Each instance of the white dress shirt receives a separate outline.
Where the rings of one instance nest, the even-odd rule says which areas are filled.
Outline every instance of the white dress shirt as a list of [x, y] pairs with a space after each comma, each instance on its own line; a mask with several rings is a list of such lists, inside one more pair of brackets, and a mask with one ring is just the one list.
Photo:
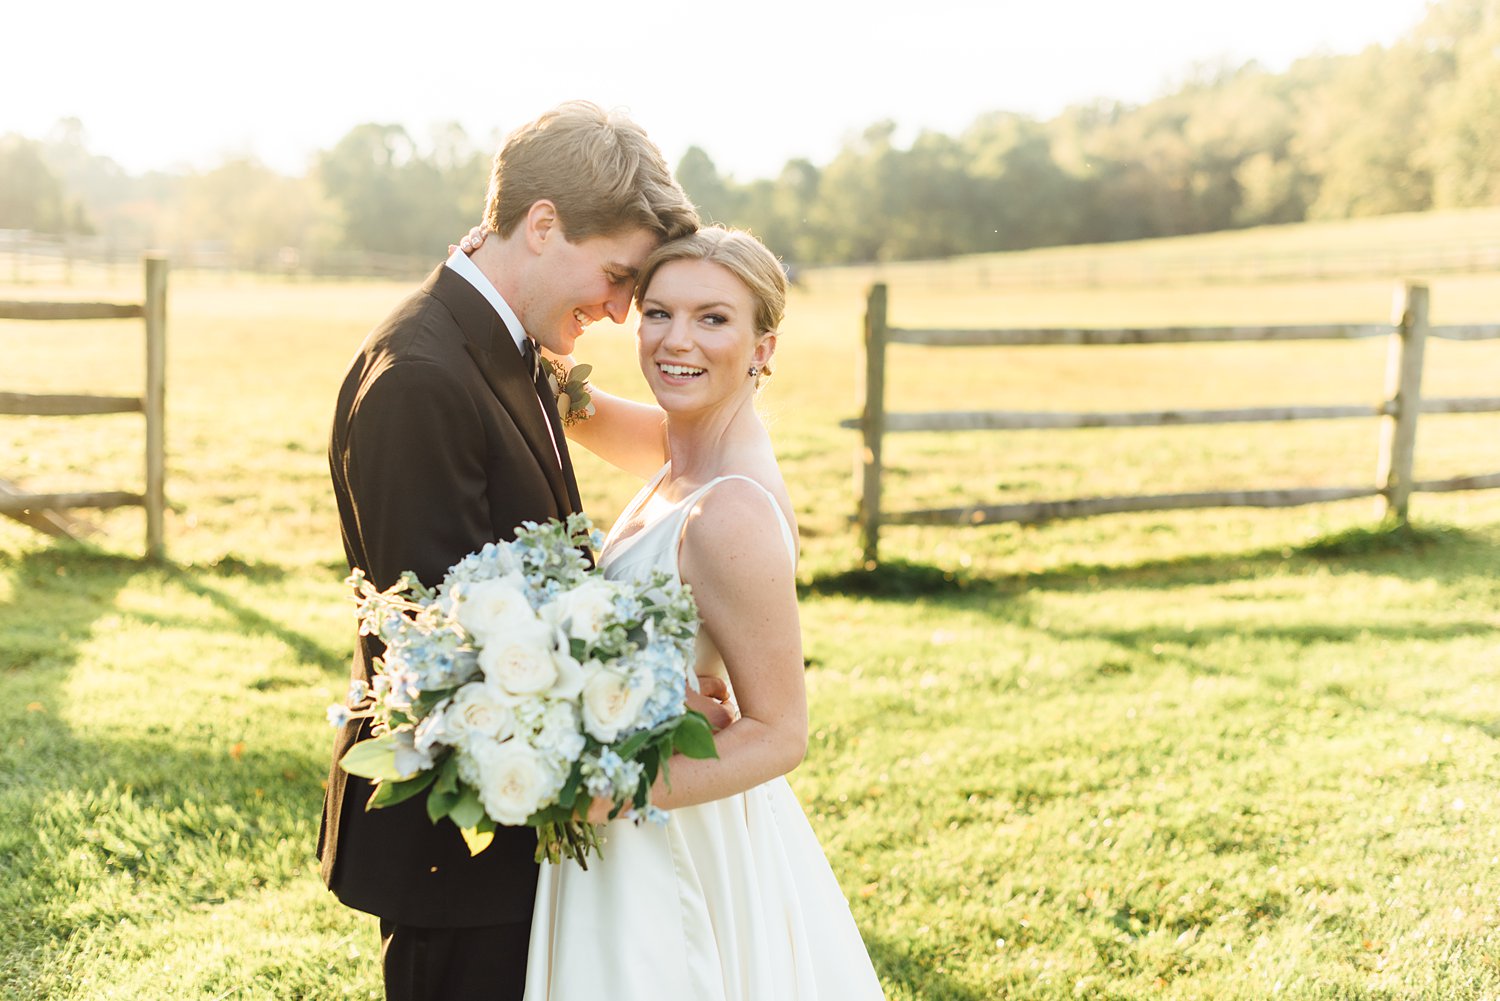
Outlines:
[[[528, 336], [515, 312], [489, 280], [462, 249], [456, 249], [445, 264], [479, 291], [495, 310], [514, 340], [517, 350], [524, 356], [524, 339]], [[547, 415], [544, 409], [542, 413], [544, 425], [548, 430], [560, 468], [562, 464], [559, 446]], [[538, 396], [539, 408], [545, 406]]]

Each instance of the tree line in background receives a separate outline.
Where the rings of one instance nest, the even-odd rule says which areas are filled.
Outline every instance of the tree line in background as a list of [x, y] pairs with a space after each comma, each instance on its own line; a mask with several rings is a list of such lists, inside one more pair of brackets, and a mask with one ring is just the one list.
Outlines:
[[[707, 218], [752, 229], [788, 261], [817, 264], [945, 257], [955, 254], [1177, 235], [1264, 224], [1500, 204], [1500, 0], [1442, 0], [1399, 42], [1353, 55], [1316, 55], [1274, 74], [1255, 65], [1200, 67], [1171, 93], [1141, 106], [1105, 101], [1070, 108], [1047, 122], [1003, 111], [982, 115], [958, 136], [928, 131], [901, 147], [895, 122], [876, 123], [848, 140], [828, 164], [790, 160], [776, 178], [740, 181], [720, 173], [705, 150], [691, 147], [678, 163], [677, 176]], [[97, 233], [122, 243], [221, 248], [243, 266], [273, 266], [287, 256], [349, 252], [433, 256], [478, 219], [496, 136], [478, 145], [457, 125], [439, 126], [421, 143], [399, 125], [358, 124], [299, 178], [278, 174], [251, 157], [236, 157], [202, 173], [128, 175], [111, 160], [88, 151], [81, 122], [66, 119], [47, 138], [0, 137], [0, 228], [55, 233]]]

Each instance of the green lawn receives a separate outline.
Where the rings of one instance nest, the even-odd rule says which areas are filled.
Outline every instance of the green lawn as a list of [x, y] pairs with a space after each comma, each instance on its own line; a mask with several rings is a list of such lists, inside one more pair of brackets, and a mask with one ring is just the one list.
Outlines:
[[[1478, 999], [1500, 996], [1500, 691], [1500, 492], [1416, 496], [1414, 534], [1381, 530], [1373, 501], [1279, 511], [1234, 510], [1119, 516], [1033, 527], [889, 529], [879, 576], [853, 570], [853, 435], [836, 424], [856, 411], [860, 287], [813, 277], [792, 298], [777, 374], [763, 396], [804, 528], [803, 586], [813, 737], [808, 760], [792, 779], [827, 847], [891, 998]], [[140, 564], [141, 512], [106, 513], [90, 546], [58, 546], [10, 522], [0, 526], [0, 676], [15, 695], [0, 705], [0, 997], [20, 999], [301, 998], [379, 997], [374, 921], [345, 911], [320, 888], [311, 859], [330, 738], [321, 707], [342, 694], [352, 627], [323, 454], [335, 385], [359, 338], [405, 289], [390, 283], [301, 284], [175, 275], [170, 294], [168, 563]], [[1142, 491], [1371, 482], [1377, 430], [1375, 420], [1219, 428], [900, 436], [890, 441], [892, 507]], [[1115, 409], [1374, 400], [1381, 391], [1384, 344], [895, 352], [889, 381], [896, 409]], [[891, 282], [893, 323], [944, 325], [1211, 323], [1386, 319], [1390, 282], [1033, 291], [936, 288], [929, 274]], [[140, 419], [0, 419], [0, 474], [40, 489], [140, 487]], [[138, 392], [140, 338], [132, 322], [36, 325], [0, 322], [0, 390]], [[1500, 416], [1425, 417], [1417, 451], [1421, 478], [1500, 471]], [[1428, 393], [1493, 395], [1500, 344], [1432, 344]], [[1453, 276], [1432, 281], [1436, 322], [1500, 321], [1500, 276]], [[600, 329], [585, 340], [604, 382], [638, 392], [628, 336]], [[636, 486], [589, 458], [580, 463], [587, 504], [604, 523]], [[133, 298], [135, 287], [0, 288], [0, 298]]]

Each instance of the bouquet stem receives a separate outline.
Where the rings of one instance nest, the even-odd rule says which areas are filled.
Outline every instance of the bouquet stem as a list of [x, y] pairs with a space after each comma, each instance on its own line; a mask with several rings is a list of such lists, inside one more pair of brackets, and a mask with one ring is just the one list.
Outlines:
[[597, 828], [585, 821], [571, 820], [567, 821], [547, 821], [537, 826], [537, 846], [534, 857], [537, 862], [547, 861], [558, 865], [563, 858], [573, 859], [582, 869], [587, 870], [586, 858], [590, 852], [600, 854], [601, 843]]

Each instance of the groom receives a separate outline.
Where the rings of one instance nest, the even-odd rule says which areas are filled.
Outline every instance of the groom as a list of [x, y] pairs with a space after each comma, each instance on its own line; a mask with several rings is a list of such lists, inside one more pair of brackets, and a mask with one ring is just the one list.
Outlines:
[[[660, 243], [694, 231], [698, 215], [640, 126], [585, 102], [564, 104], [511, 134], [494, 161], [484, 217], [492, 236], [471, 258], [458, 251], [372, 332], [356, 354], [340, 390], [329, 448], [332, 477], [347, 560], [383, 590], [410, 569], [429, 587], [437, 584], [451, 565], [489, 541], [513, 538], [516, 526], [580, 511], [579, 494], [554, 400], [535, 364], [535, 345], [566, 355], [587, 324], [604, 317], [625, 320], [638, 267]], [[532, 829], [500, 827], [489, 849], [472, 858], [454, 824], [430, 822], [421, 796], [377, 811], [365, 811], [372, 785], [339, 769], [338, 759], [368, 732], [368, 719], [346, 723], [336, 738], [319, 841], [322, 877], [343, 904], [379, 916], [387, 998], [439, 1001], [521, 999], [537, 870]], [[370, 682], [379, 641], [366, 635], [356, 646], [352, 677]]]

